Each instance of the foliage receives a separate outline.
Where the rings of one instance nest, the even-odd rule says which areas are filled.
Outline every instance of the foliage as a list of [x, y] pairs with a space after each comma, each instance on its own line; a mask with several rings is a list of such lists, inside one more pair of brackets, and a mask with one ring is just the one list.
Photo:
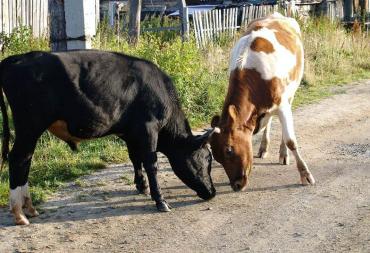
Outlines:
[[[223, 97], [219, 95], [224, 93], [227, 77], [227, 62], [224, 56], [228, 54], [227, 52], [228, 48], [211, 47], [206, 51], [202, 51], [197, 48], [193, 39], [183, 43], [180, 36], [173, 37], [154, 33], [145, 33], [141, 36], [139, 44], [135, 47], [128, 44], [124, 33], [117, 37], [112, 30], [103, 24], [94, 41], [94, 48], [111, 51], [121, 52], [150, 60], [161, 67], [166, 73], [170, 75], [177, 88], [184, 109], [191, 122], [196, 125], [204, 124], [208, 119], [210, 115], [218, 111], [223, 101]], [[222, 61], [218, 60], [221, 56]]]
[[49, 50], [48, 39], [46, 38], [34, 38], [32, 34], [32, 30], [25, 26], [21, 26], [14, 29], [12, 33], [8, 35], [4, 32], [0, 33], [0, 39], [2, 46], [2, 58], [12, 55], [24, 53], [33, 50]]

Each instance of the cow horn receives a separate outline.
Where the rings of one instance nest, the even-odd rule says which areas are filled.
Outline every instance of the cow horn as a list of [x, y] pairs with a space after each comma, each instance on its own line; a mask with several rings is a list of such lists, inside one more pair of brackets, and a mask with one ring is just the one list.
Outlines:
[[207, 143], [211, 136], [215, 133], [219, 133], [221, 132], [219, 127], [213, 127], [215, 128], [208, 129], [204, 134], [200, 135], [194, 136], [194, 144], [197, 146], [195, 147], [200, 147]]

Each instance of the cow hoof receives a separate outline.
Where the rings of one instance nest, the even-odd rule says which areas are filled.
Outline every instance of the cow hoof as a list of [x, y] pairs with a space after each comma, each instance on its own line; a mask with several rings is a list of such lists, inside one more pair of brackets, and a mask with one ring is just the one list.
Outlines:
[[147, 183], [145, 179], [144, 178], [141, 180], [137, 180], [139, 181], [134, 183], [136, 183], [136, 188], [139, 194], [143, 194], [148, 195], [150, 193], [148, 184]]
[[39, 216], [39, 212], [34, 208], [30, 209], [25, 209], [23, 210], [25, 215], [28, 217], [35, 217]]
[[15, 224], [18, 225], [29, 225], [30, 223], [27, 218], [23, 215], [19, 215], [21, 216], [15, 218]]
[[267, 158], [268, 156], [268, 152], [263, 150], [260, 150], [258, 153], [257, 157], [263, 159]]
[[170, 212], [172, 207], [165, 201], [161, 201], [157, 203], [156, 204], [158, 211], [163, 212]]
[[279, 159], [279, 163], [282, 165], [289, 165], [290, 164], [289, 157], [290, 156], [280, 156]]
[[149, 188], [148, 186], [144, 187], [140, 186], [136, 186], [136, 188], [139, 194], [149, 195], [150, 193]]
[[315, 184], [315, 180], [311, 173], [309, 173], [303, 176], [301, 176], [301, 179], [302, 185], [313, 185]]

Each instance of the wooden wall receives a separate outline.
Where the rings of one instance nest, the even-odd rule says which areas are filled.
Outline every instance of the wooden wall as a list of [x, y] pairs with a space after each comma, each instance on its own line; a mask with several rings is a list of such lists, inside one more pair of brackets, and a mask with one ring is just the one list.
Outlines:
[[23, 25], [32, 27], [33, 32], [34, 36], [40, 36], [48, 34], [48, 0], [0, 0], [0, 32], [8, 33], [12, 32], [14, 28]]

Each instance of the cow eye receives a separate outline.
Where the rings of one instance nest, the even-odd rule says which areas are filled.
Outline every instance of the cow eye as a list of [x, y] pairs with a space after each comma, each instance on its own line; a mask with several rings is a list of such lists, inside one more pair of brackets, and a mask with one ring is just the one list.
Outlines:
[[234, 152], [234, 150], [232, 146], [228, 146], [227, 148], [226, 146], [225, 154], [226, 152], [226, 156], [230, 157], [233, 156]]

